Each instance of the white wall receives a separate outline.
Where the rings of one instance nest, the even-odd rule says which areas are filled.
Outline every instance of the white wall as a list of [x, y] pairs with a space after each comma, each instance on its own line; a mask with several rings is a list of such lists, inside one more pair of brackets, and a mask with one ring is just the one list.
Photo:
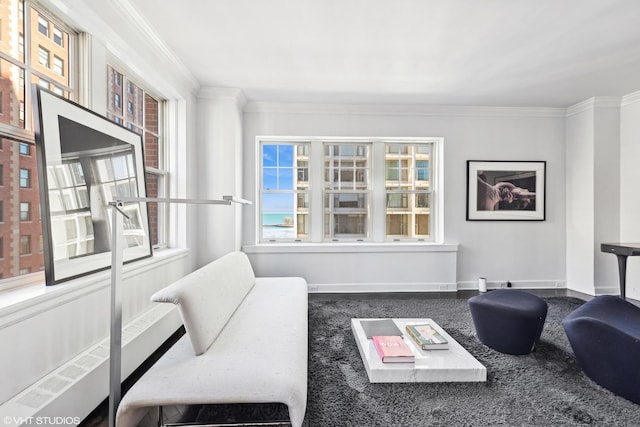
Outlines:
[[567, 265], [566, 269], [567, 287], [577, 291], [589, 294], [594, 294], [594, 272], [593, 268], [594, 250], [594, 178], [593, 174], [594, 154], [593, 142], [594, 137], [592, 108], [587, 108], [570, 114], [567, 119], [566, 132], [566, 213], [567, 217], [566, 224], [566, 249], [567, 253], [566, 260]]
[[[255, 104], [246, 105], [244, 118], [244, 193], [256, 199], [256, 135], [308, 136], [399, 136], [414, 137], [429, 136], [444, 137], [445, 243], [459, 245], [455, 280], [461, 286], [474, 286], [478, 276], [486, 276], [490, 282], [508, 280], [530, 286], [564, 286], [565, 270], [565, 187], [564, 164], [565, 114], [564, 109], [485, 108], [366, 106]], [[547, 160], [547, 204], [546, 222], [473, 222], [465, 220], [466, 200], [466, 160]], [[297, 260], [310, 268], [303, 273], [310, 283], [344, 283], [354, 279], [329, 266], [338, 265], [343, 254], [324, 254], [321, 262], [312, 262], [318, 255], [308, 254], [309, 261]], [[258, 272], [285, 274], [297, 270], [287, 254], [270, 254], [267, 263], [259, 259], [268, 255], [262, 252], [251, 257], [258, 265]], [[255, 207], [245, 210], [243, 243], [250, 252], [255, 243], [256, 225]], [[359, 269], [373, 268], [378, 256], [364, 254], [357, 260]], [[390, 253], [384, 257], [390, 265], [401, 262], [403, 255]], [[418, 266], [414, 266], [415, 275], [405, 280], [414, 280], [423, 274]], [[424, 260], [434, 256], [426, 252]]]
[[620, 142], [620, 99], [597, 97], [568, 108], [566, 145], [567, 153], [566, 171], [567, 177], [566, 191], [567, 197], [567, 286], [571, 289], [592, 295], [618, 292], [617, 265], [614, 256], [600, 252], [601, 243], [619, 241], [620, 228]]
[[[196, 168], [199, 177], [195, 186], [196, 192], [195, 197], [206, 199], [220, 199], [224, 196], [233, 196], [242, 198], [242, 108], [244, 104], [244, 97], [240, 91], [232, 89], [210, 88], [202, 88], [198, 94], [197, 131], [197, 155]], [[242, 204], [230, 206], [201, 206], [197, 207], [198, 235], [197, 266], [201, 266], [229, 252], [241, 249], [241, 221], [243, 210]]]
[[619, 240], [620, 232], [620, 98], [609, 98], [597, 103], [595, 107], [594, 162], [595, 181], [594, 190], [595, 198], [594, 202], [595, 220], [594, 238], [596, 243], [594, 248], [595, 270], [594, 284], [595, 294], [610, 293], [612, 289], [619, 291], [617, 276], [617, 263], [613, 255], [601, 252], [601, 243]]

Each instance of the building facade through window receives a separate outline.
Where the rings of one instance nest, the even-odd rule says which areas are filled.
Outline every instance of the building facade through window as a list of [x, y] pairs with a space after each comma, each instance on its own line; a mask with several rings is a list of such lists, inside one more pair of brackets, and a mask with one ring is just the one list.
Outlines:
[[73, 75], [68, 65], [74, 61], [73, 47], [76, 34], [29, 0], [0, 0], [0, 92], [0, 197], [2, 201], [0, 219], [0, 276], [3, 282], [18, 276], [44, 270], [42, 245], [34, 244], [42, 241], [42, 228], [40, 220], [40, 197], [31, 114], [31, 94], [30, 85], [34, 83], [67, 97], [73, 98]]
[[371, 242], [404, 241], [435, 241], [436, 212], [434, 205], [439, 190], [436, 186], [436, 158], [441, 138], [314, 138], [300, 140], [283, 137], [262, 137], [258, 142], [260, 157], [258, 173], [260, 177], [258, 231], [259, 242], [335, 242], [354, 241]]
[[[168, 197], [168, 176], [164, 154], [164, 138], [162, 130], [163, 103], [159, 97], [153, 95], [134, 82], [125, 74], [110, 64], [107, 68], [107, 117], [119, 124], [126, 127], [142, 136], [145, 160], [145, 178], [148, 198]], [[160, 204], [153, 202], [147, 204], [149, 216], [149, 225], [152, 243], [155, 247], [166, 245], [167, 233], [168, 208], [167, 204]]]

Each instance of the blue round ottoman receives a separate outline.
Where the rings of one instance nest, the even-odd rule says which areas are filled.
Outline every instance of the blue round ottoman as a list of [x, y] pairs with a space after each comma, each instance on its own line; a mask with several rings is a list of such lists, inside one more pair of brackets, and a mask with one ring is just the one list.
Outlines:
[[500, 289], [469, 298], [469, 307], [478, 338], [486, 346], [503, 353], [517, 355], [525, 355], [532, 351], [542, 332], [547, 313], [548, 307], [545, 301], [535, 295], [522, 291], [510, 289]]

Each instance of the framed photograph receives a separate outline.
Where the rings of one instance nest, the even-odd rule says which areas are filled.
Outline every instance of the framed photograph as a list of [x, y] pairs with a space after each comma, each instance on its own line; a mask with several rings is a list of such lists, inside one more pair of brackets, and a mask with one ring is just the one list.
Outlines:
[[[120, 197], [146, 197], [143, 145], [141, 136], [81, 106], [34, 85], [34, 116], [43, 234], [43, 247], [46, 284], [51, 285], [110, 268], [111, 264], [112, 215], [119, 214], [108, 204]], [[146, 203], [133, 202], [125, 204], [124, 232], [122, 237], [124, 263], [151, 256], [152, 252]]]
[[545, 220], [545, 188], [546, 161], [484, 161], [468, 160], [467, 165], [467, 220], [518, 220], [541, 221]]

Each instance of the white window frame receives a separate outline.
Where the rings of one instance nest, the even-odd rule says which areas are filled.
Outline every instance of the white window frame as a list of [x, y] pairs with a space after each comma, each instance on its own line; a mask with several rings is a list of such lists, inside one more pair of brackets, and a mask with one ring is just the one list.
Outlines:
[[[403, 234], [395, 235], [387, 233], [387, 239], [395, 241], [412, 240], [423, 241], [431, 238], [416, 234], [417, 220], [418, 216], [429, 214], [428, 228], [431, 232], [434, 228], [434, 215], [430, 214], [433, 207], [431, 202], [428, 208], [421, 209], [415, 206], [420, 195], [425, 195], [429, 201], [433, 201], [433, 184], [432, 165], [434, 144], [430, 144], [428, 153], [421, 153], [418, 148], [421, 144], [404, 141], [387, 141], [385, 145], [385, 182], [398, 184], [389, 188], [385, 184], [385, 199], [388, 204], [388, 196], [395, 194], [407, 197], [407, 210], [401, 207], [395, 210], [386, 205], [386, 215], [398, 215], [409, 219], [407, 233], [411, 235], [408, 237]], [[398, 167], [399, 178], [387, 180], [387, 159], [386, 146], [407, 147], [406, 151], [398, 154], [392, 153], [388, 156], [397, 157], [399, 161], [406, 160], [406, 179], [401, 179], [401, 175], [404, 168]], [[417, 179], [420, 170], [417, 166], [417, 161], [428, 161], [428, 179], [424, 180]]]
[[[309, 212], [311, 209], [310, 201], [309, 199], [310, 195], [309, 188], [304, 189], [298, 188], [287, 189], [285, 190], [277, 188], [273, 189], [264, 189], [263, 176], [262, 172], [263, 168], [263, 145], [290, 145], [295, 147], [300, 146], [307, 146], [307, 157], [310, 157], [310, 145], [308, 141], [278, 140], [264, 141], [258, 145], [259, 152], [260, 172], [258, 179], [259, 192], [258, 193], [259, 205], [263, 207], [263, 195], [276, 195], [278, 194], [289, 195], [296, 200], [299, 195], [305, 197], [309, 202]], [[259, 239], [264, 242], [289, 241], [301, 242], [304, 241], [309, 241], [309, 237], [305, 238], [301, 238], [297, 236], [288, 239], [284, 238], [276, 239], [262, 236], [263, 222], [263, 215], [259, 215], [258, 221], [259, 223]], [[296, 213], [295, 211], [293, 221], [297, 222]], [[293, 166], [292, 174], [298, 173]], [[310, 180], [308, 169], [307, 171], [307, 178]], [[273, 168], [279, 171], [279, 166]]]
[[[259, 135], [255, 137], [256, 169], [256, 194], [255, 243], [260, 244], [300, 243], [312, 243], [325, 244], [329, 243], [388, 244], [424, 243], [440, 244], [444, 243], [444, 221], [443, 208], [444, 204], [443, 157], [444, 138], [439, 137], [312, 137], [266, 136]], [[277, 143], [309, 143], [309, 156], [310, 232], [308, 239], [262, 239], [262, 144], [275, 144]], [[325, 238], [324, 227], [324, 143], [334, 144], [339, 143], [350, 143], [371, 144], [370, 158], [368, 235], [366, 239], [356, 238]], [[386, 196], [387, 192], [385, 184], [385, 143], [403, 143], [412, 144], [431, 143], [430, 175], [432, 186], [430, 193], [430, 233], [428, 237], [406, 238], [386, 237]]]
[[[355, 241], [360, 242], [369, 240], [372, 234], [372, 206], [373, 184], [372, 179], [374, 172], [372, 161], [374, 146], [370, 141], [341, 141], [324, 141], [322, 161], [323, 174], [337, 175], [338, 179], [334, 181], [331, 177], [328, 182], [323, 178], [323, 204], [322, 209], [323, 229], [323, 240], [334, 242]], [[364, 212], [366, 221], [360, 233], [334, 235], [330, 228], [334, 227], [335, 215], [360, 214]], [[361, 147], [364, 151], [362, 153], [344, 157], [344, 160], [351, 162], [353, 157], [353, 168], [339, 165], [336, 170], [334, 160], [340, 161], [341, 157], [339, 153], [331, 153], [327, 158], [327, 152], [332, 151], [330, 147], [339, 147], [345, 147], [352, 146], [357, 152]], [[338, 195], [351, 195], [359, 199], [363, 198], [365, 206], [358, 206], [350, 208], [341, 208], [333, 206], [332, 200]], [[355, 163], [357, 158], [364, 159], [366, 166], [364, 180], [360, 181], [356, 180], [357, 170]], [[351, 168], [353, 173], [353, 180], [341, 181], [342, 172], [348, 172]], [[329, 169], [328, 171], [326, 163], [330, 159]], [[360, 187], [356, 184], [361, 181]], [[327, 207], [327, 201], [331, 207]], [[329, 217], [327, 222], [327, 214]]]

